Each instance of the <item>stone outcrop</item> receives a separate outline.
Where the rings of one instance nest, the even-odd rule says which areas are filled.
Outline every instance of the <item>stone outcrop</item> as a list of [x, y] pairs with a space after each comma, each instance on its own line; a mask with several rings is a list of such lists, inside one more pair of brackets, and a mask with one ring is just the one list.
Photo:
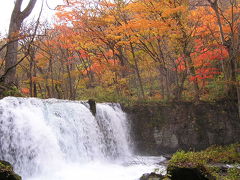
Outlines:
[[215, 180], [216, 178], [210, 175], [205, 173], [206, 171], [200, 167], [196, 168], [186, 168], [174, 167], [170, 167], [172, 168], [168, 168], [168, 173], [171, 177], [170, 176], [171, 180]]
[[12, 165], [9, 163], [5, 161], [1, 161], [0, 159], [0, 180], [21, 180], [21, 177], [14, 172], [13, 169]]
[[131, 136], [133, 137], [138, 154], [147, 154], [160, 155], [164, 153], [172, 153], [179, 149], [188, 150], [201, 150], [213, 145], [225, 145], [238, 142], [240, 135], [240, 120], [238, 117], [237, 107], [232, 103], [226, 101], [222, 101], [212, 104], [203, 102], [196, 104], [186, 102], [176, 103], [172, 103], [167, 105], [155, 104], [150, 104], [144, 105], [140, 104], [129, 107], [123, 107], [128, 114], [128, 115], [131, 122], [132, 132]]
[[141, 178], [138, 180], [163, 180], [164, 178], [164, 176], [160, 174], [157, 174], [153, 172], [151, 173], [143, 174]]
[[95, 117], [96, 113], [96, 101], [92, 99], [90, 99], [89, 98], [88, 103], [90, 107], [90, 110]]

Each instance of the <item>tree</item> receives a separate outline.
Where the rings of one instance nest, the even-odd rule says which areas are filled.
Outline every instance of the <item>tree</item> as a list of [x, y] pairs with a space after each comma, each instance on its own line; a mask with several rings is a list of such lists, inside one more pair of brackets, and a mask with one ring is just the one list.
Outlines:
[[[25, 33], [29, 38], [15, 34], [17, 38], [8, 41], [3, 40], [0, 50], [3, 54], [2, 48], [15, 40], [22, 39], [18, 53], [18, 57], [27, 59], [17, 67], [17, 75], [20, 80], [20, 88], [29, 88], [31, 96], [39, 96], [45, 98], [53, 97], [70, 99], [95, 97], [104, 100], [124, 100], [125, 98], [135, 100], [142, 98], [156, 100], [209, 100], [223, 98], [232, 86], [236, 90], [239, 77], [239, 51], [236, 47], [239, 47], [239, 11], [238, 4], [234, 3], [225, 6], [221, 5], [224, 0], [218, 0], [217, 9], [215, 4], [211, 4], [206, 0], [196, 3], [190, 0], [147, 0], [132, 1], [118, 0], [110, 1], [106, 0], [92, 1], [68, 0], [66, 4], [56, 7], [57, 22], [52, 29], [44, 28], [43, 35], [32, 38], [32, 33]], [[20, 32], [23, 34], [23, 27]], [[19, 64], [20, 58], [16, 63]]]
[[239, 6], [239, 2], [235, 0], [226, 1], [218, 0], [207, 0], [210, 6], [214, 13], [215, 19], [218, 29], [215, 34], [211, 33], [213, 36], [218, 37], [217, 42], [223, 46], [227, 50], [229, 57], [224, 63], [223, 67], [225, 79], [227, 83], [228, 89], [227, 87], [228, 95], [231, 98], [235, 99], [237, 96], [239, 115], [240, 117], [240, 94], [239, 79], [238, 81], [239, 75], [239, 65], [240, 49], [239, 51], [240, 43], [239, 39], [240, 35], [240, 25]]
[[30, 0], [26, 8], [22, 11], [21, 12], [21, 8], [23, 0], [16, 0], [14, 8], [12, 12], [9, 28], [8, 37], [8, 41], [10, 41], [7, 45], [7, 50], [5, 58], [5, 70], [4, 77], [2, 77], [5, 84], [10, 85], [15, 84], [16, 82], [15, 76], [16, 72], [18, 45], [19, 32], [24, 19], [28, 17], [32, 11], [35, 5], [37, 0]]

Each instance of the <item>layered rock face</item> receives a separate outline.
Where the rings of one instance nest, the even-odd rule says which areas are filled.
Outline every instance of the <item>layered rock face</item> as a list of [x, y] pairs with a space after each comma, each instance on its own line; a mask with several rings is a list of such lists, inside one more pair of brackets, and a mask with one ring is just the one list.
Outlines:
[[184, 102], [180, 103], [172, 103], [168, 105], [153, 104], [143, 105], [136, 105], [131, 107], [125, 108], [131, 122], [132, 130], [132, 136], [134, 139], [136, 150], [141, 154], [148, 154], [159, 155], [163, 153], [172, 153], [179, 149], [188, 150], [201, 150], [213, 145], [225, 145], [238, 142], [240, 135], [240, 120], [238, 116], [237, 107], [232, 103], [226, 101], [223, 101], [212, 104], [203, 102], [196, 104]]

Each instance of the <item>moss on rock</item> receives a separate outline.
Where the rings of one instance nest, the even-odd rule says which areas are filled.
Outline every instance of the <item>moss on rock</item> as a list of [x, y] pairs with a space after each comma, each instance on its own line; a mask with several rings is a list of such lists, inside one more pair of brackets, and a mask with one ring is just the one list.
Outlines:
[[[175, 179], [174, 177], [179, 176], [185, 173], [194, 174], [200, 178], [198, 179], [205, 179], [203, 178], [210, 179], [230, 179], [234, 180], [240, 179], [240, 154], [239, 150], [240, 148], [240, 144], [234, 144], [227, 146], [214, 146], [210, 147], [203, 151], [197, 152], [191, 152], [179, 151], [174, 154], [170, 160], [167, 170], [167, 173]], [[226, 164], [231, 164], [231, 166], [226, 166]], [[179, 180], [182, 178], [177, 179]]]
[[20, 180], [22, 179], [21, 176], [20, 176], [13, 171], [13, 169], [12, 165], [8, 162], [4, 161], [0, 161], [0, 180]]

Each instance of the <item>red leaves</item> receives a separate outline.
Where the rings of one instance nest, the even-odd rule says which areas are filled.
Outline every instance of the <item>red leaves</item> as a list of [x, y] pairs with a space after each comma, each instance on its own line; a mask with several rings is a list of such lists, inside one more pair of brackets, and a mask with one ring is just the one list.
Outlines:
[[203, 47], [203, 45], [196, 47], [196, 52], [191, 54], [191, 55], [193, 58], [194, 64], [196, 71], [196, 76], [192, 76], [188, 79], [192, 81], [198, 80], [213, 79], [214, 77], [214, 75], [221, 74], [220, 70], [217, 68], [215, 68], [219, 61], [222, 61], [228, 58], [228, 53], [226, 49], [223, 46], [217, 45], [213, 48], [211, 47], [212, 48]]
[[[216, 67], [219, 63], [219, 61], [223, 61], [228, 58], [228, 53], [224, 46], [218, 45], [213, 45], [209, 46], [205, 45], [200, 41], [202, 40], [196, 40], [195, 43], [195, 50], [194, 52], [190, 54], [191, 60], [192, 59], [196, 75], [194, 77], [193, 75], [189, 76], [189, 80], [192, 81], [203, 81], [209, 79], [213, 79], [215, 74], [216, 75], [221, 74], [220, 69]], [[177, 66], [177, 71], [180, 72], [188, 70], [185, 68], [190, 68], [190, 66], [188, 63], [187, 59], [182, 54], [175, 62]]]
[[215, 77], [213, 76], [217, 74], [221, 74], [221, 73], [218, 68], [201, 68], [196, 70], [196, 75], [194, 76], [190, 76], [189, 79], [191, 81], [201, 80], [212, 79]]
[[224, 47], [220, 46], [213, 49], [209, 49], [205, 48], [203, 49], [198, 52], [196, 50], [196, 52], [192, 54], [194, 58], [194, 62], [195, 66], [208, 66], [215, 61], [221, 61], [228, 58], [228, 53], [226, 49]]
[[88, 52], [87, 52], [83, 50], [78, 51], [80, 52], [80, 57], [84, 58], [88, 58], [89, 56]]
[[176, 70], [179, 72], [183, 72], [182, 71], [186, 70], [186, 64], [185, 57], [183, 56], [181, 56], [175, 61], [177, 68]]

